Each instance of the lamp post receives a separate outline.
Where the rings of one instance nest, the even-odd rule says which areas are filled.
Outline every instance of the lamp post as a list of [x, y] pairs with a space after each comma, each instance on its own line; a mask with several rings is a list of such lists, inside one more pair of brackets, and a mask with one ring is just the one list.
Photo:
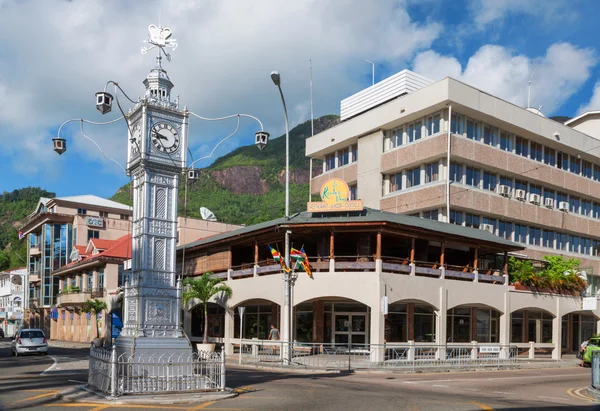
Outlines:
[[372, 85], [374, 85], [375, 75], [375, 63], [369, 60], [365, 60], [366, 62], [371, 64], [372, 66]]
[[[289, 272], [284, 272], [285, 290], [284, 315], [284, 326], [282, 332], [282, 338], [284, 342], [290, 343], [292, 339], [292, 302], [291, 297], [293, 284], [295, 281], [295, 274], [293, 270]], [[281, 77], [278, 71], [274, 71], [270, 73], [273, 82], [277, 87], [279, 91], [284, 111], [285, 128], [286, 136], [286, 160], [285, 183], [285, 218], [289, 220], [289, 127], [287, 110], [283, 93], [281, 87]], [[286, 266], [291, 268], [290, 261], [290, 230], [286, 230], [285, 235], [285, 262]], [[282, 352], [283, 357], [290, 363], [292, 350], [288, 343], [287, 352]]]

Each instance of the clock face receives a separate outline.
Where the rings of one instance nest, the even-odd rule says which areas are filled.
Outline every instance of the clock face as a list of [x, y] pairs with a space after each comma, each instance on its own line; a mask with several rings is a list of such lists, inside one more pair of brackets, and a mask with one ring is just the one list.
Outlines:
[[152, 127], [150, 131], [152, 143], [157, 150], [161, 152], [170, 154], [178, 150], [180, 142], [180, 138], [176, 129], [170, 123], [164, 122], [157, 122]]
[[131, 131], [131, 154], [135, 154], [139, 153], [140, 149], [141, 140], [142, 132], [141, 125], [137, 122], [133, 127]]

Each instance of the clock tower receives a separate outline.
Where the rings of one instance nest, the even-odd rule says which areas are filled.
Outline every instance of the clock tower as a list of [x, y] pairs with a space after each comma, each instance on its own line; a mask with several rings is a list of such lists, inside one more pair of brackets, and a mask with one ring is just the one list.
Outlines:
[[151, 353], [162, 354], [192, 353], [191, 345], [181, 328], [181, 286], [176, 277], [177, 218], [179, 180], [186, 163], [186, 152], [188, 132], [188, 110], [180, 110], [178, 100], [171, 101], [171, 92], [173, 85], [161, 64], [163, 48], [169, 42], [161, 27], [155, 29], [155, 38], [151, 29], [150, 43], [159, 47], [156, 66], [144, 80], [145, 94], [127, 115], [128, 137], [127, 173], [132, 177], [133, 193], [132, 254], [131, 272], [125, 285], [123, 309], [123, 329], [115, 344], [118, 353], [139, 354]]

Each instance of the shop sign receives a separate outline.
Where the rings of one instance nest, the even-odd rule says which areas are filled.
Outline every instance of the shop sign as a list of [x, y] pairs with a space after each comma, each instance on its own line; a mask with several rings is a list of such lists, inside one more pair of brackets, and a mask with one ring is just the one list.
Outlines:
[[499, 346], [483, 346], [479, 347], [479, 352], [482, 353], [500, 353], [501, 349], [501, 347]]
[[311, 202], [307, 203], [307, 212], [329, 212], [352, 211], [363, 211], [363, 200], [349, 200], [350, 191], [348, 185], [344, 180], [337, 178], [332, 178], [323, 184], [320, 191], [321, 202]]
[[104, 227], [104, 220], [103, 218], [95, 217], [87, 217], [87, 224], [88, 226], [97, 227], [101, 228]]
[[387, 296], [383, 296], [381, 300], [381, 310], [383, 315], [387, 315], [388, 313], [388, 298]]
[[593, 296], [595, 297], [584, 297], [583, 299], [582, 310], [596, 310], [597, 308], [597, 297]]

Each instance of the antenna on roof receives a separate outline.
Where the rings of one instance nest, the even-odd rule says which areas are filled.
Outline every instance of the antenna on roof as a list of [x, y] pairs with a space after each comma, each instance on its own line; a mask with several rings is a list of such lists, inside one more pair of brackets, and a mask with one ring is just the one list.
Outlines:
[[537, 68], [534, 68], [534, 69], [530, 76], [528, 83], [528, 91], [527, 108], [531, 107], [530, 104], [531, 94], [531, 90], [532, 80], [534, 75]]

